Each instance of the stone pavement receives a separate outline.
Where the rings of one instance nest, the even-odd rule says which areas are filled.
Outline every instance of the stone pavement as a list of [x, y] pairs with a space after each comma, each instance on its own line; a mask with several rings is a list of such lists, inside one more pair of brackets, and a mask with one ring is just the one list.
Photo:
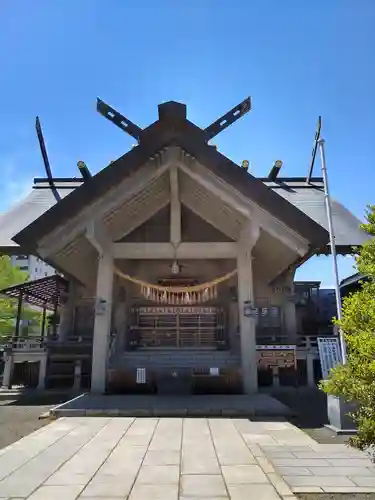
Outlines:
[[188, 395], [176, 396], [155, 394], [137, 395], [99, 395], [84, 393], [51, 409], [49, 413], [52, 417], [112, 416], [131, 417], [179, 417], [194, 416], [217, 417], [221, 416], [225, 417], [282, 416], [290, 416], [293, 412], [285, 405], [268, 394], [256, 393], [250, 398], [246, 395]]
[[0, 451], [0, 499], [59, 500], [120, 500], [179, 500], [247, 500], [252, 497], [261, 500], [294, 500], [293, 492], [364, 492], [375, 491], [375, 467], [364, 454], [341, 445], [320, 445], [288, 422], [254, 422], [247, 419], [168, 418], [86, 417], [71, 417], [58, 420]]

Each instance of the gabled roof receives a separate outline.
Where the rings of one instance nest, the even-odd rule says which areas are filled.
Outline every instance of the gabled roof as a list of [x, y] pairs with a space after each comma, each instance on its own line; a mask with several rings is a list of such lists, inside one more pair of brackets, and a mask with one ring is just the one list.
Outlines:
[[358, 284], [358, 282], [362, 280], [366, 281], [368, 278], [364, 275], [361, 273], [356, 273], [344, 279], [340, 282], [340, 288], [342, 289], [349, 286], [353, 285]]
[[35, 247], [36, 242], [49, 233], [56, 227], [71, 219], [86, 206], [92, 203], [125, 178], [133, 175], [151, 157], [168, 146], [178, 146], [194, 157], [209, 170], [285, 224], [293, 230], [309, 241], [311, 247], [316, 248], [326, 246], [328, 239], [327, 231], [321, 226], [265, 185], [261, 180], [256, 178], [224, 156], [213, 147], [207, 144], [204, 131], [186, 119], [186, 106], [172, 101], [159, 106], [159, 119], [140, 133], [139, 144], [117, 160], [112, 163], [80, 186], [17, 234], [13, 239], [24, 248], [31, 250]]
[[[0, 216], [0, 252], [15, 253], [19, 252], [19, 248], [13, 239], [14, 236], [37, 219], [52, 207], [56, 201], [48, 183], [45, 179], [41, 180], [35, 179], [34, 187], [28, 196], [14, 206], [7, 212]], [[76, 188], [81, 185], [81, 181], [77, 179], [64, 179], [56, 181], [57, 192], [58, 191], [62, 199], [72, 192]]]
[[[311, 183], [307, 184], [305, 178], [279, 178], [276, 182], [272, 182], [267, 179], [263, 179], [265, 184], [320, 225], [328, 230], [328, 223], [325, 205], [324, 186], [322, 178], [315, 178], [311, 179]], [[335, 238], [337, 252], [344, 254], [352, 253], [352, 247], [364, 245], [363, 244], [372, 237], [360, 227], [361, 221], [356, 217], [339, 202], [332, 198], [331, 199], [333, 227]], [[327, 253], [328, 249], [322, 248], [321, 253]]]

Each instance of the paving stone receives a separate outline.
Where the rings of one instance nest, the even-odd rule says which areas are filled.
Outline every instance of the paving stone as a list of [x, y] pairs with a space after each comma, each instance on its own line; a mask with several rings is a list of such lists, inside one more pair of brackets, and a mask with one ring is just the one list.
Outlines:
[[261, 422], [260, 424], [261, 428], [262, 428], [267, 431], [286, 431], [292, 429], [293, 429], [293, 425], [288, 422], [280, 422], [274, 421], [276, 422]]
[[269, 483], [266, 475], [258, 465], [235, 465], [233, 466], [222, 466], [222, 472], [225, 481], [227, 485], [232, 484], [242, 484], [265, 483]]
[[263, 451], [259, 445], [255, 443], [246, 443], [251, 453], [256, 457], [264, 457], [265, 455]]
[[284, 476], [284, 480], [291, 486], [321, 486], [319, 487], [328, 486], [354, 486], [355, 484], [349, 478], [342, 476], [333, 477], [331, 476]]
[[259, 465], [266, 474], [275, 472], [275, 470], [273, 466], [269, 460], [265, 457], [256, 457], [257, 461]]
[[332, 465], [327, 461], [323, 459], [301, 459], [293, 458], [295, 459], [281, 458], [277, 458], [275, 459], [271, 459], [274, 465], [279, 466], [302, 467], [325, 467], [332, 468]]
[[135, 484], [133, 488], [129, 497], [129, 500], [178, 500], [178, 486], [166, 485], [155, 485]]
[[366, 458], [327, 458], [328, 462], [332, 465], [336, 467], [344, 466], [359, 467], [366, 467], [373, 468], [373, 469], [375, 473], [375, 465], [370, 459]]
[[375, 474], [370, 477], [371, 476], [359, 475], [350, 475], [349, 478], [356, 484], [354, 485], [369, 487], [374, 487], [375, 489]]
[[226, 488], [223, 479], [221, 475], [181, 475], [180, 490], [181, 496], [185, 496], [189, 497], [194, 496], [198, 497], [217, 496], [226, 496], [227, 494]]
[[229, 500], [229, 497], [227, 496], [223, 496], [217, 497], [219, 496], [211, 497], [213, 496], [207, 497], [198, 496], [200, 497], [194, 497], [188, 496], [190, 497], [181, 496], [180, 495], [179, 500], [203, 500], [201, 499], [208, 500]]
[[317, 486], [292, 486], [291, 489], [293, 493], [322, 493], [323, 491], [323, 489]]
[[77, 485], [81, 485], [85, 486], [89, 483], [92, 478], [92, 475], [78, 474], [72, 474], [68, 472], [58, 471], [45, 481], [44, 485], [49, 486], [56, 486]]
[[289, 486], [278, 474], [274, 473], [271, 473], [267, 475], [267, 476], [270, 481], [278, 493], [280, 495], [284, 497], [289, 496], [293, 496], [293, 494]]
[[145, 465], [178, 465], [180, 462], [180, 451], [169, 450], [163, 451], [149, 450], [146, 454], [143, 463]]
[[269, 451], [268, 449], [263, 448], [261, 449], [265, 450], [265, 455], [272, 459], [277, 458], [286, 458], [295, 459], [296, 455], [291, 452], [288, 448]]
[[[311, 471], [314, 468], [299, 467], [279, 466], [278, 465], [277, 470], [277, 471], [283, 475], [283, 476], [288, 475], [309, 476], [313, 475]], [[319, 468], [315, 468], [318, 469], [324, 469], [329, 471], [331, 469]]]
[[76, 485], [74, 486], [42, 486], [32, 494], [29, 498], [29, 500], [75, 500], [81, 491], [82, 487]]
[[250, 485], [228, 485], [228, 489], [231, 500], [247, 500], [251, 499], [262, 500], [280, 500], [280, 498], [273, 486], [269, 484], [260, 485], [258, 484], [252, 484]]
[[324, 467], [309, 467], [310, 471], [315, 475], [320, 476], [369, 476], [375, 478], [375, 472], [370, 469], [363, 467], [353, 467], [347, 466], [349, 467], [332, 467], [328, 468]]
[[[78, 498], [78, 499], [91, 500], [120, 500], [119, 497], [111, 497], [107, 496], [103, 497], [88, 497], [86, 496], [82, 497], [81, 494]], [[17, 500], [16, 498], [15, 500]]]
[[361, 451], [351, 447], [347, 444], [338, 443], [336, 444], [323, 444], [315, 442], [311, 445], [313, 449], [319, 452], [327, 452], [344, 453], [347, 455], [351, 455], [359, 457], [359, 458], [365, 454]]
[[157, 466], [149, 465], [142, 465], [136, 481], [139, 484], [148, 484], [161, 485], [178, 484], [179, 480], [179, 465], [155, 465]]
[[199, 455], [194, 458], [191, 455], [188, 459], [183, 456], [181, 466], [181, 474], [221, 474], [221, 470], [218, 462], [216, 458], [208, 457], [204, 455]]
[[28, 497], [32, 492], [38, 488], [43, 481], [38, 478], [30, 478], [25, 477], [21, 481], [18, 476], [14, 479], [11, 477], [9, 477], [4, 480], [0, 482], [0, 495], [7, 497]]
[[323, 491], [329, 493], [375, 493], [375, 488], [373, 487], [364, 487], [355, 486], [351, 487], [323, 487]]
[[236, 450], [231, 451], [227, 450], [221, 450], [217, 452], [219, 462], [221, 466], [228, 465], [256, 465], [256, 461], [254, 456], [249, 452], [248, 453], [242, 452], [236, 452]]
[[271, 445], [276, 443], [275, 439], [270, 435], [268, 434], [249, 434], [247, 433], [242, 435], [246, 443], [266, 444], [270, 444]]
[[90, 497], [103, 497], [112, 496], [125, 498], [129, 494], [133, 485], [133, 480], [119, 477], [117, 481], [103, 482], [94, 480], [89, 483], [86, 487], [81, 494], [81, 498]]
[[319, 452], [312, 450], [308, 452], [304, 451], [301, 452], [297, 451], [292, 451], [292, 449], [288, 447], [288, 448], [295, 458], [304, 459], [326, 459], [333, 458], [331, 459], [339, 458], [337, 459], [342, 458], [341, 459], [346, 457], [346, 455], [341, 453], [325, 452]]

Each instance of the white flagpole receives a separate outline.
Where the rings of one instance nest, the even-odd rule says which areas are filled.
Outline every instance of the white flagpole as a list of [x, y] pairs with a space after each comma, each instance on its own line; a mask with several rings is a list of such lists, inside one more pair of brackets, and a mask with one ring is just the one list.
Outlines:
[[[341, 296], [336, 249], [334, 232], [332, 220], [332, 209], [329, 191], [327, 171], [326, 166], [324, 145], [326, 141], [322, 138], [319, 138], [318, 143], [321, 160], [321, 167], [324, 186], [326, 212], [328, 221], [328, 227], [333, 264], [333, 268], [335, 287], [337, 314], [338, 321], [342, 319], [342, 311]], [[342, 363], [345, 364], [347, 360], [346, 347], [344, 336], [340, 327], [339, 332], [340, 345], [341, 349]]]

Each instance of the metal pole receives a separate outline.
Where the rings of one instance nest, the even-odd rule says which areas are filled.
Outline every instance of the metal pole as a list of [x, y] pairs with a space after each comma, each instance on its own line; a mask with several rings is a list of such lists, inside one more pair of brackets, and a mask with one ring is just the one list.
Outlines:
[[[328, 227], [333, 264], [333, 268], [335, 287], [335, 291], [337, 311], [337, 315], [338, 321], [342, 319], [341, 295], [338, 268], [335, 240], [332, 219], [332, 212], [331, 201], [329, 191], [327, 172], [326, 166], [324, 145], [326, 141], [322, 138], [319, 138], [318, 143], [321, 160], [321, 167], [324, 186], [325, 202], [326, 211], [328, 222]], [[344, 336], [340, 327], [339, 334], [342, 359], [344, 365], [346, 362], [346, 346]]]

